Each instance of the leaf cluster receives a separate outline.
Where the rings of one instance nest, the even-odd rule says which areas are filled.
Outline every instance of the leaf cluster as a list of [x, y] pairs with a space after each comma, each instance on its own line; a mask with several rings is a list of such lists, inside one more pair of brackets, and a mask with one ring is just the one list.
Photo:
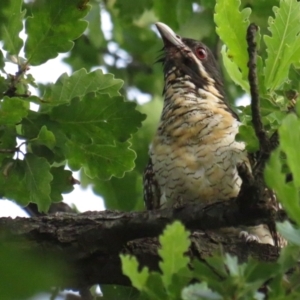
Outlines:
[[[298, 49], [299, 45], [299, 40], [300, 24], [299, 17], [300, 9], [299, 2], [291, 0], [282, 0], [279, 4], [275, 3], [272, 8], [273, 13], [269, 10], [269, 17], [262, 26], [262, 31], [266, 33], [261, 37], [260, 31], [257, 37], [257, 46], [258, 50], [257, 65], [257, 70], [261, 105], [260, 109], [264, 125], [270, 136], [278, 129], [289, 108], [298, 97], [298, 93], [294, 90], [299, 81], [295, 71], [299, 65], [300, 57]], [[238, 0], [229, 0], [227, 1], [217, 1], [214, 18], [217, 28], [217, 32], [224, 43], [221, 51], [224, 65], [226, 70], [233, 81], [237, 84], [247, 93], [249, 93], [248, 72], [247, 61], [248, 63], [247, 45], [245, 37], [247, 28], [252, 18], [257, 16], [251, 14], [251, 8], [247, 7], [241, 10], [239, 8], [242, 3]], [[239, 107], [242, 124], [239, 131], [237, 138], [246, 142], [246, 147], [249, 152], [254, 152], [258, 150], [259, 146], [253, 130], [251, 122], [252, 118], [251, 113], [250, 106]]]
[[[222, 62], [226, 92], [231, 103], [248, 91], [246, 30], [251, 21], [261, 28], [257, 37], [258, 53], [257, 64], [262, 120], [270, 137], [278, 129], [281, 145], [272, 155], [265, 172], [266, 183], [275, 190], [280, 201], [295, 224], [277, 225], [284, 238], [296, 245], [285, 249], [277, 263], [266, 265], [252, 261], [240, 265], [233, 256], [220, 255], [205, 261], [189, 262], [185, 255], [189, 245], [188, 234], [178, 222], [167, 228], [161, 239], [160, 264], [161, 273], [151, 272], [147, 269], [139, 269], [135, 258], [122, 257], [124, 273], [130, 277], [133, 285], [140, 293], [129, 291], [125, 288], [103, 286], [104, 298], [115, 297], [163, 299], [263, 299], [264, 295], [258, 290], [266, 281], [270, 299], [298, 299], [298, 270], [286, 281], [284, 274], [299, 258], [299, 154], [299, 104], [295, 108], [296, 114], [289, 114], [297, 100], [299, 88], [299, 55], [300, 9], [297, 0], [266, 1], [234, 0], [203, 1], [177, 0], [172, 1], [156, 0], [126, 1], [122, 0], [92, 1], [80, 0], [69, 1], [59, 0], [43, 1], [1, 0], [0, 8], [0, 196], [25, 206], [30, 202], [36, 203], [40, 211], [47, 211], [52, 203], [62, 201], [64, 193], [71, 192], [76, 181], [73, 177], [73, 171], [81, 171], [81, 186], [92, 185], [95, 192], [104, 197], [106, 207], [111, 209], [132, 210], [142, 208], [142, 173], [147, 161], [147, 149], [160, 114], [163, 82], [161, 67], [154, 63], [162, 45], [152, 26], [157, 21], [165, 22], [182, 36], [201, 40], [208, 45]], [[56, 57], [60, 53], [68, 53], [64, 60], [73, 71], [68, 74], [61, 74], [55, 83], [41, 84], [42, 78], [35, 78], [29, 73], [32, 66], [38, 67]], [[246, 142], [247, 149], [251, 152], [258, 151], [258, 142], [252, 127], [250, 106], [238, 107], [241, 123], [238, 139]], [[39, 290], [34, 286], [28, 291], [12, 294], [15, 298], [26, 297]], [[23, 272], [28, 286], [40, 276], [30, 278], [29, 272]], [[12, 63], [16, 66], [13, 74], [6, 71], [6, 66]], [[144, 97], [153, 99], [148, 104], [140, 105]], [[109, 26], [107, 18], [111, 20], [112, 30], [104, 29]], [[2, 272], [7, 273], [10, 268], [8, 263]], [[224, 44], [220, 52], [219, 37]], [[0, 298], [8, 295], [0, 290]], [[148, 117], [141, 128], [146, 113]], [[201, 282], [192, 284], [194, 278]], [[22, 29], [27, 34], [23, 39]]]
[[299, 274], [298, 267], [288, 280], [285, 274], [299, 259], [300, 255], [299, 244], [299, 237], [300, 231], [292, 228], [288, 223], [280, 226], [280, 231], [290, 242], [297, 241], [294, 246], [289, 246], [282, 251], [277, 262], [267, 263], [259, 262], [252, 259], [245, 263], [239, 263], [237, 258], [228, 254], [216, 253], [213, 257], [209, 257], [204, 260], [196, 260], [190, 261], [184, 254], [188, 252], [190, 243], [189, 234], [180, 223], [177, 221], [167, 227], [159, 239], [161, 247], [159, 254], [161, 258], [159, 265], [161, 273], [149, 271], [147, 267], [139, 268], [139, 264], [135, 257], [121, 255], [123, 271], [130, 279], [133, 286], [141, 293], [132, 299], [154, 299], [158, 300], [167, 299], [199, 300], [244, 299], [262, 300], [267, 299], [277, 300], [285, 298], [290, 299], [299, 299], [300, 291], [298, 284]]
[[[6, 74], [4, 55], [2, 51], [0, 87], [2, 97], [0, 101], [0, 195], [25, 206], [29, 203], [36, 203], [40, 211], [47, 212], [51, 204], [62, 200], [62, 194], [70, 192], [76, 182], [71, 172], [81, 170], [90, 178], [96, 180], [109, 180], [112, 176], [120, 177], [134, 168], [135, 152], [131, 149], [129, 140], [140, 125], [145, 116], [135, 110], [136, 104], [131, 102], [125, 102], [119, 91], [124, 81], [115, 78], [113, 74], [104, 74], [100, 68], [88, 73], [83, 67], [70, 75], [63, 74], [53, 83], [38, 87], [29, 72], [30, 66], [38, 66], [55, 57], [61, 52], [70, 51], [74, 45], [73, 40], [82, 35], [89, 25], [85, 18], [92, 7], [83, 1], [35, 1], [23, 7], [23, 1], [1, 1], [2, 16], [0, 37], [8, 61], [16, 63], [16, 74]], [[24, 42], [18, 35], [23, 28], [23, 20], [27, 37]], [[37, 86], [37, 95], [31, 95], [29, 85]], [[20, 56], [24, 48], [24, 57]], [[72, 171], [66, 169], [67, 164]]]

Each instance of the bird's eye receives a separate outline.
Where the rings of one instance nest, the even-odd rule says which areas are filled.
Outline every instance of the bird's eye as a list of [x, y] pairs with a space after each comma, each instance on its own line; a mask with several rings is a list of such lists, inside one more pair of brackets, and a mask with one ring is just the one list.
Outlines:
[[207, 50], [206, 52], [205, 48], [201, 47], [197, 47], [195, 52], [198, 59], [199, 58], [201, 60], [205, 59], [207, 56]]

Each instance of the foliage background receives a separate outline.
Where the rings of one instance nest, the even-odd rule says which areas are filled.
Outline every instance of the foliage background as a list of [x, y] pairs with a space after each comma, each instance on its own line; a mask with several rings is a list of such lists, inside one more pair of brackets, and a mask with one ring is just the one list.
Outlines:
[[[62, 194], [71, 192], [75, 183], [71, 172], [81, 170], [81, 186], [92, 185], [95, 193], [103, 197], [107, 208], [130, 211], [143, 209], [142, 192], [142, 174], [148, 159], [148, 148], [159, 118], [162, 105], [163, 76], [161, 66], [155, 62], [163, 45], [153, 25], [156, 21], [164, 22], [180, 35], [201, 40], [211, 48], [220, 62], [227, 96], [230, 103], [234, 104], [237, 98], [248, 92], [245, 32], [249, 22], [254, 22], [260, 27], [259, 42], [258, 74], [260, 81], [261, 105], [264, 125], [270, 134], [280, 126], [280, 134], [283, 141], [280, 151], [275, 152], [266, 172], [267, 183], [277, 192], [282, 203], [294, 220], [299, 223], [299, 180], [295, 179], [290, 185], [286, 184], [284, 173], [289, 169], [297, 176], [298, 153], [289, 149], [298, 149], [299, 131], [295, 130], [290, 136], [288, 128], [299, 128], [299, 120], [296, 115], [286, 118], [286, 112], [291, 100], [297, 99], [299, 88], [299, 28], [300, 13], [299, 4], [296, 0], [268, 1], [225, 0], [221, 1], [199, 0], [150, 0], [130, 1], [118, 0], [96, 1], [76, 0], [68, 1], [60, 0], [12, 1], [6, 0], [0, 2], [0, 38], [2, 45], [0, 56], [0, 91], [2, 96], [0, 110], [0, 195], [24, 206], [31, 202], [36, 203], [41, 211], [47, 211], [51, 203], [62, 201]], [[65, 61], [72, 69], [72, 75], [63, 74], [55, 83], [42, 84], [30, 75], [30, 65], [37, 66], [58, 55], [58, 53], [69, 53]], [[255, 151], [259, 148], [251, 124], [251, 110], [247, 107], [237, 109], [243, 124], [238, 138], [246, 141], [248, 151]], [[100, 11], [108, 12], [114, 27], [109, 35], [104, 35]], [[7, 74], [5, 68], [6, 61], [16, 62], [16, 74]], [[15, 295], [16, 298], [29, 294], [40, 287], [34, 286]], [[151, 97], [150, 103], [142, 104], [138, 97], [145, 93]], [[24, 26], [28, 37], [24, 42], [18, 35]], [[29, 95], [28, 85], [37, 87], [37, 95]], [[220, 263], [237, 267], [236, 263], [228, 258]], [[30, 110], [30, 103], [38, 104], [38, 111]], [[25, 57], [20, 57], [19, 52], [24, 47]], [[286, 155], [286, 161], [281, 163], [282, 152]], [[21, 145], [26, 145], [26, 150], [21, 152]], [[72, 171], [65, 169], [67, 163]], [[270, 271], [267, 276], [275, 275]], [[222, 47], [224, 41], [227, 48]]]

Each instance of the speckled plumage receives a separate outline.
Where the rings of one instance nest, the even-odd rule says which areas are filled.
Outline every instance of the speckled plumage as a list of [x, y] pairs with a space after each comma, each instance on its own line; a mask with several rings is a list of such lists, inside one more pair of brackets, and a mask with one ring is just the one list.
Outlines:
[[[172, 201], [182, 200], [190, 202], [200, 200], [210, 202], [218, 200], [226, 200], [237, 196], [241, 183], [236, 167], [238, 163], [246, 162], [247, 158], [244, 149], [244, 144], [235, 141], [235, 136], [238, 131], [238, 122], [231, 113], [224, 109], [225, 104], [219, 101], [219, 98], [204, 90], [196, 88], [189, 80], [188, 75], [183, 78], [177, 77], [179, 83], [169, 83], [173, 73], [166, 76], [165, 103], [160, 123], [156, 134], [153, 140], [150, 152], [154, 171], [161, 190], [161, 204], [172, 205]], [[187, 88], [191, 88], [190, 92], [186, 93]]]
[[[217, 65], [211, 51], [203, 44], [194, 40], [181, 38], [165, 25], [160, 22], [157, 26], [163, 38], [165, 56], [162, 60], [164, 67], [164, 105], [158, 128], [150, 148], [150, 161], [145, 173], [145, 201], [147, 209], [154, 209], [173, 206], [179, 203], [201, 201], [207, 203], [234, 198], [238, 195], [242, 182], [237, 170], [238, 164], [245, 164], [250, 167], [244, 143], [235, 141], [235, 137], [238, 132], [239, 122], [237, 117], [226, 102]], [[252, 234], [256, 234], [263, 243], [274, 243], [267, 226], [261, 225], [247, 230]], [[202, 59], [196, 56], [199, 49], [207, 55]]]

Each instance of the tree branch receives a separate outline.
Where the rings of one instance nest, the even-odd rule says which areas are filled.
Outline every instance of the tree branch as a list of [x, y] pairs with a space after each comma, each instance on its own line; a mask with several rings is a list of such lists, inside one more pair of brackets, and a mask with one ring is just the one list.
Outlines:
[[260, 102], [259, 95], [257, 74], [256, 63], [257, 55], [256, 48], [255, 35], [257, 31], [257, 26], [253, 23], [248, 26], [247, 32], [247, 37], [248, 49], [247, 47], [249, 57], [248, 68], [249, 68], [248, 79], [250, 87], [251, 99], [252, 121], [255, 131], [256, 135], [259, 139], [260, 149], [263, 152], [268, 152], [269, 146], [269, 140], [267, 135], [265, 131], [261, 120], [260, 109]]
[[[85, 288], [95, 284], [116, 284], [129, 285], [128, 279], [122, 275], [119, 257], [120, 252], [136, 255], [141, 264], [157, 270], [159, 258], [157, 254], [158, 243], [156, 237], [162, 232], [166, 225], [176, 219], [181, 221], [192, 231], [199, 229], [206, 230], [239, 225], [251, 225], [265, 223], [271, 216], [269, 210], [260, 209], [242, 214], [236, 201], [214, 203], [210, 205], [197, 204], [176, 209], [166, 209], [155, 211], [131, 212], [127, 213], [110, 211], [81, 213], [83, 214], [61, 213], [53, 215], [31, 218], [0, 218], [1, 242], [12, 243], [21, 249], [35, 250], [41, 253], [47, 251], [58, 257], [62, 257], [73, 272], [64, 278], [64, 282], [58, 282], [57, 286], [79, 289]], [[236, 255], [243, 261], [250, 255], [262, 260], [271, 261], [277, 258], [278, 252], [276, 248], [270, 245], [254, 244], [247, 244], [240, 240], [237, 235], [229, 237], [214, 232], [194, 233], [191, 238], [193, 243], [189, 255], [193, 257], [203, 258], [219, 250], [221, 243], [225, 251]]]

